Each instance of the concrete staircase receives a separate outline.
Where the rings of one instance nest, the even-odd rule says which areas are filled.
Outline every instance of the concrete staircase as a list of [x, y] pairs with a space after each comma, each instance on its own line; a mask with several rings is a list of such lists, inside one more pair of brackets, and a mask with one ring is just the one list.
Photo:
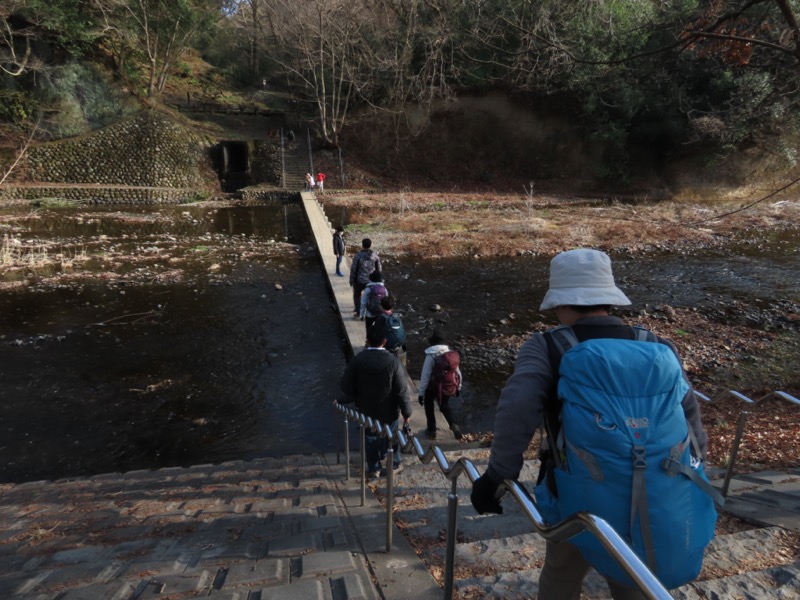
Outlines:
[[179, 468], [111, 474], [52, 482], [42, 481], [19, 484], [0, 484], [0, 598], [24, 600], [130, 600], [208, 597], [232, 600], [432, 600], [442, 597], [439, 589], [400, 534], [395, 534], [391, 553], [385, 553], [385, 517], [371, 493], [362, 507], [358, 481], [344, 478], [345, 467], [332, 455], [320, 456], [291, 456]]
[[295, 131], [295, 141], [284, 140], [284, 157], [285, 187], [290, 190], [303, 190], [305, 183], [305, 174], [311, 172], [310, 156], [309, 152], [308, 137], [305, 129], [299, 129]]
[[[503, 500], [504, 515], [478, 516], [470, 505], [467, 477], [459, 478], [459, 529], [455, 566], [456, 578], [455, 587], [458, 598], [536, 598], [539, 573], [544, 560], [545, 543], [512, 499]], [[697, 581], [671, 592], [673, 597], [684, 600], [715, 599], [777, 599], [800, 598], [800, 559], [798, 545], [800, 538], [798, 531], [778, 526], [749, 525], [740, 520], [722, 517], [720, 521], [717, 536], [707, 550], [703, 569]], [[443, 572], [447, 521], [446, 497], [450, 484], [438, 468], [408, 457], [403, 459], [405, 467], [396, 478], [395, 507], [396, 522], [434, 575], [440, 577]], [[585, 581], [582, 599], [610, 598], [605, 580], [592, 570]], [[449, 462], [464, 457], [473, 461], [481, 473], [488, 460], [488, 449], [446, 451]], [[537, 461], [527, 461], [520, 479], [531, 490], [538, 470]], [[796, 506], [800, 511], [800, 499], [795, 498]]]

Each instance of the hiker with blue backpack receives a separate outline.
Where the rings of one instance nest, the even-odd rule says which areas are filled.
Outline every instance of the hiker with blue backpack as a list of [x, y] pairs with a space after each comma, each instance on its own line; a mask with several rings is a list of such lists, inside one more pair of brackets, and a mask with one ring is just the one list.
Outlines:
[[394, 296], [388, 295], [379, 300], [382, 313], [376, 317], [373, 326], [379, 328], [384, 334], [386, 341], [385, 346], [386, 350], [395, 355], [404, 367], [407, 367], [406, 338], [405, 330], [403, 322], [399, 314], [394, 311]]
[[[514, 372], [504, 387], [498, 402], [488, 469], [472, 486], [471, 502], [478, 513], [501, 513], [502, 481], [518, 479], [523, 463], [523, 455], [538, 428], [545, 428], [538, 481], [534, 491], [537, 506], [546, 522], [552, 526], [583, 510], [606, 520], [668, 589], [692, 581], [700, 572], [704, 549], [713, 537], [716, 520], [714, 502], [721, 503], [721, 496], [709, 484], [703, 471], [708, 439], [701, 423], [698, 403], [672, 343], [643, 328], [627, 326], [623, 320], [609, 314], [611, 307], [632, 304], [615, 283], [609, 256], [597, 250], [579, 249], [561, 253], [551, 260], [549, 288], [539, 310], [553, 310], [561, 326], [530, 337], [520, 348]], [[539, 580], [539, 600], [579, 600], [585, 574], [592, 566], [605, 577], [614, 600], [638, 600], [646, 597], [592, 534], [583, 532], [563, 543], [547, 542], [545, 559]]]

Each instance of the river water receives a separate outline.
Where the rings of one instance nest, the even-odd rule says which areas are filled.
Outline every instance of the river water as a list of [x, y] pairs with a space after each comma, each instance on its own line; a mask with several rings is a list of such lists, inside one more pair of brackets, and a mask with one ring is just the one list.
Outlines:
[[[7, 208], [0, 211], [6, 264], [20, 247], [48, 257], [19, 267], [7, 264], [0, 275], [0, 483], [331, 450], [337, 443], [331, 406], [345, 362], [344, 337], [309, 230], [298, 205], [188, 206], [92, 208]], [[479, 339], [526, 333], [535, 322], [550, 318], [536, 310], [547, 286], [547, 260], [520, 256], [513, 259], [385, 261], [387, 286], [398, 298], [409, 335], [409, 371], [418, 377], [426, 338], [435, 326], [457, 339]], [[796, 234], [777, 234], [758, 246], [746, 243], [693, 256], [655, 255], [633, 259], [614, 257], [618, 283], [638, 306], [666, 303], [676, 306], [709, 306], [741, 299], [768, 307], [800, 304], [800, 241]], [[513, 364], [476, 369], [466, 363], [462, 415], [467, 431], [491, 427], [492, 405]]]

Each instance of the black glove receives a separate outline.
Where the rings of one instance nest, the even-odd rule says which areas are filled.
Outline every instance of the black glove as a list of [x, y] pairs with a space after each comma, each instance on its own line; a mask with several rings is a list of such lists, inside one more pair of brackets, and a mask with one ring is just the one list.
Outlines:
[[419, 397], [418, 395], [418, 400], [420, 405], [423, 406], [424, 404], [424, 396], [420, 395]]
[[493, 479], [485, 474], [474, 481], [470, 498], [472, 505], [479, 514], [491, 513], [502, 514], [503, 509], [496, 495], [500, 484], [496, 483]]

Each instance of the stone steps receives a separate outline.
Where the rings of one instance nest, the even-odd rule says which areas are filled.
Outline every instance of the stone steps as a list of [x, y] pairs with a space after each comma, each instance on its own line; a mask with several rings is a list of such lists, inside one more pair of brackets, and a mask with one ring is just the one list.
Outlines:
[[[395, 522], [429, 568], [422, 569], [402, 536], [395, 534], [392, 553], [385, 553], [385, 522], [371, 493], [361, 508], [358, 480], [344, 480], [344, 467], [332, 457], [302, 456], [105, 475], [64, 481], [0, 485], [0, 597], [36, 600], [97, 598], [190, 597], [206, 595], [228, 598], [314, 598], [329, 600], [403, 600], [410, 597], [426, 600], [441, 597], [428, 572], [441, 579], [446, 535], [446, 496], [450, 486], [438, 468], [403, 455], [404, 470], [397, 474]], [[469, 505], [469, 491], [462, 476], [458, 490], [460, 506], [455, 585], [458, 598], [534, 598], [545, 545], [513, 501], [504, 500], [504, 516], [478, 516]], [[726, 532], [711, 543], [699, 580], [672, 592], [674, 597], [688, 600], [753, 598], [780, 599], [800, 598], [800, 568], [797, 532], [777, 526], [737, 528], [726, 518]], [[592, 571], [584, 583], [584, 599], [608, 598], [605, 581]], [[485, 449], [470, 449], [453, 442], [459, 450], [445, 452], [450, 461], [465, 455], [482, 468], [489, 454]], [[532, 486], [536, 466], [528, 463], [521, 479]], [[385, 495], [384, 479], [370, 484], [377, 497]]]
[[[458, 485], [459, 509], [455, 588], [460, 598], [535, 598], [539, 573], [544, 560], [545, 543], [512, 499], [503, 500], [504, 514], [479, 516], [470, 505], [467, 477], [461, 476]], [[712, 598], [726, 599], [751, 598], [779, 599], [800, 598], [800, 558], [797, 551], [798, 533], [779, 527], [756, 527], [737, 522], [742, 530], [718, 535], [708, 547], [703, 569], [697, 581], [671, 592], [674, 597], [689, 600]], [[433, 573], [444, 572], [448, 483], [437, 467], [406, 458], [404, 470], [396, 476], [395, 520]], [[583, 599], [609, 598], [606, 581], [592, 570], [584, 582]], [[470, 449], [444, 453], [451, 462], [461, 457], [470, 458], [481, 473], [488, 459], [488, 450]], [[538, 461], [527, 461], [519, 480], [532, 490], [538, 468]]]
[[310, 172], [309, 154], [306, 136], [303, 134], [298, 136], [294, 142], [287, 142], [285, 146], [284, 159], [284, 168], [285, 186], [289, 189], [296, 189], [303, 190], [305, 183], [305, 174]]
[[294, 456], [282, 458], [96, 476], [90, 478], [0, 486], [0, 597], [37, 600], [98, 598], [189, 597], [212, 595], [227, 598], [300, 598], [377, 600], [378, 596], [349, 524], [348, 510], [343, 506], [338, 484], [322, 456]]

